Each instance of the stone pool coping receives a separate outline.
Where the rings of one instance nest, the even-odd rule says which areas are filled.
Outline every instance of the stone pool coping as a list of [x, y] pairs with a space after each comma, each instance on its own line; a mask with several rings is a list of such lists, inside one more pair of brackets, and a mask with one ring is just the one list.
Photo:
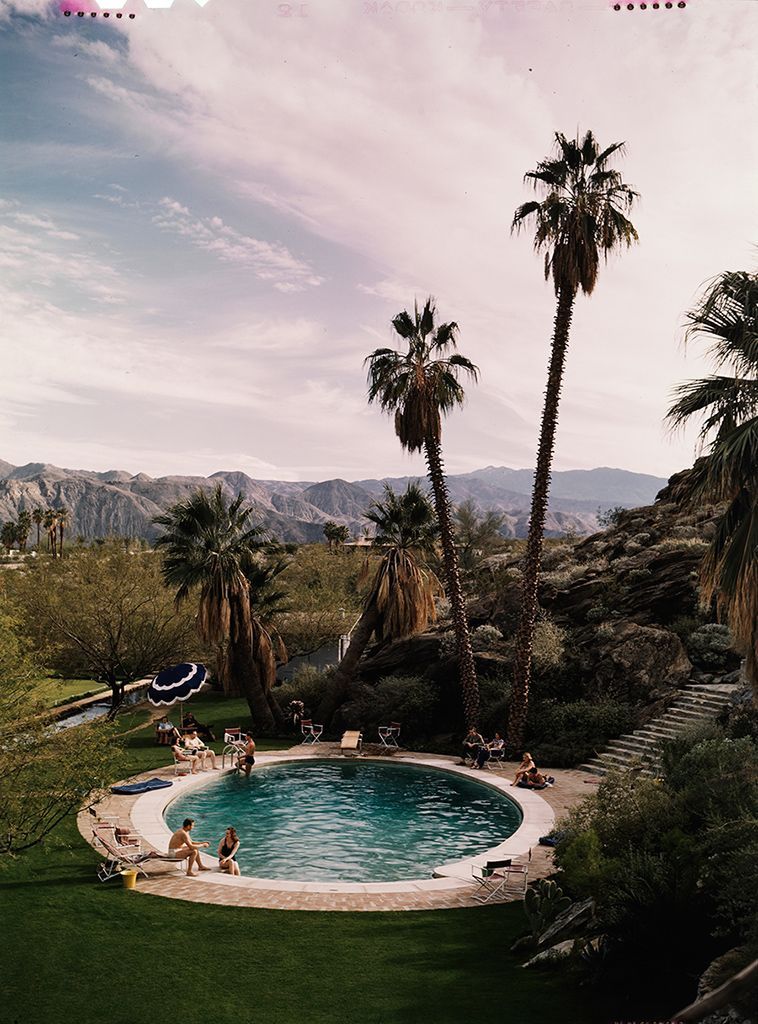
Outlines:
[[[515, 832], [502, 842], [471, 857], [435, 867], [432, 878], [387, 882], [312, 882], [243, 876], [233, 877], [218, 871], [216, 856], [202, 854], [203, 863], [211, 870], [192, 880], [164, 861], [147, 862], [150, 879], [140, 879], [138, 888], [159, 895], [202, 902], [285, 909], [341, 910], [404, 910], [480, 906], [473, 898], [472, 867], [491, 859], [526, 857], [542, 835], [550, 831], [556, 821], [552, 807], [537, 793], [510, 787], [510, 780], [483, 769], [474, 776], [472, 769], [452, 763], [448, 757], [402, 753], [394, 755], [392, 761], [449, 772], [499, 791], [519, 807], [524, 818]], [[102, 812], [116, 813], [140, 834], [147, 846], [161, 852], [166, 851], [171, 833], [163, 816], [168, 805], [186, 793], [207, 786], [233, 768], [175, 777], [171, 767], [137, 775], [131, 782], [156, 776], [171, 779], [176, 785], [135, 797], [108, 798]], [[256, 770], [306, 759], [349, 760], [325, 751], [297, 749], [280, 753], [262, 753], [256, 757]], [[79, 830], [92, 843], [92, 819], [87, 814], [79, 817]], [[361, 762], [388, 762], [386, 757], [360, 757]]]

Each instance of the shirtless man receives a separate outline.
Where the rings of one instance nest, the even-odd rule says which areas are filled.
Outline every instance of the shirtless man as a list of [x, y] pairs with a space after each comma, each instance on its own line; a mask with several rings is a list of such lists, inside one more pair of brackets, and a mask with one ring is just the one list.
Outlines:
[[255, 743], [251, 734], [247, 733], [245, 737], [245, 744], [243, 750], [240, 752], [238, 760], [238, 768], [245, 771], [246, 776], [250, 776], [253, 767], [255, 762]]
[[200, 863], [200, 850], [209, 846], [208, 842], [195, 843], [191, 838], [190, 833], [194, 825], [194, 819], [186, 818], [181, 827], [174, 832], [169, 842], [169, 853], [174, 859], [181, 860], [187, 859], [187, 876], [194, 876], [197, 872], [193, 873], [192, 868], [194, 863], [198, 866], [198, 870], [211, 870]]

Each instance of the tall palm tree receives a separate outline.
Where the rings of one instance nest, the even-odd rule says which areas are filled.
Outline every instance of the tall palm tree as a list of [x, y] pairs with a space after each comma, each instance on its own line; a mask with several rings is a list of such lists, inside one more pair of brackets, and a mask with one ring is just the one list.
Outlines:
[[458, 557], [455, 545], [450, 502], [444, 471], [441, 443], [442, 416], [463, 403], [466, 394], [458, 378], [461, 372], [476, 381], [479, 369], [469, 360], [455, 351], [458, 325], [454, 322], [435, 325], [436, 309], [433, 298], [429, 296], [422, 311], [414, 303], [414, 314], [403, 311], [392, 320], [393, 329], [407, 346], [405, 352], [384, 348], [375, 351], [368, 357], [369, 403], [377, 401], [384, 412], [394, 413], [395, 431], [403, 447], [410, 451], [424, 451], [440, 530], [447, 596], [450, 602], [457, 647], [458, 662], [465, 719], [468, 726], [475, 725], [479, 712], [479, 693], [462, 589]]
[[44, 524], [47, 531], [48, 549], [54, 558], [56, 557], [57, 543], [57, 535], [56, 531], [57, 525], [57, 520], [55, 511], [51, 509], [46, 509], [44, 515]]
[[9, 555], [13, 546], [17, 541], [18, 537], [17, 529], [17, 525], [11, 521], [4, 522], [0, 531], [0, 543], [6, 550], [6, 554]]
[[746, 654], [746, 672], [753, 688], [754, 699], [758, 704], [758, 275], [741, 272], [727, 272], [712, 280], [697, 306], [688, 313], [687, 339], [700, 338], [710, 343], [717, 370], [731, 369], [731, 373], [716, 374], [677, 386], [677, 397], [666, 419], [675, 429], [694, 417], [701, 418], [700, 440], [706, 451], [675, 488], [675, 497], [690, 504], [714, 500], [727, 506], [717, 525], [716, 533], [701, 568], [701, 598], [708, 603], [715, 598], [718, 610], [727, 617], [732, 635]]
[[17, 533], [19, 545], [22, 552], [26, 552], [27, 543], [33, 520], [30, 513], [27, 509], [23, 509], [18, 513], [17, 524]]
[[36, 547], [38, 552], [40, 545], [40, 528], [44, 521], [45, 517], [45, 511], [39, 506], [34, 508], [32, 515], [32, 521], [36, 525], [37, 539]]
[[385, 485], [383, 500], [376, 501], [363, 515], [376, 526], [376, 534], [371, 544], [383, 552], [364, 602], [362, 613], [352, 633], [349, 646], [335, 672], [328, 691], [318, 711], [318, 716], [327, 722], [347, 695], [359, 661], [373, 635], [379, 642], [404, 638], [422, 632], [435, 618], [434, 595], [441, 592], [441, 586], [435, 575], [422, 563], [424, 556], [432, 553], [438, 534], [438, 527], [432, 506], [417, 484], [411, 483], [403, 494], [397, 495], [389, 485]]
[[595, 289], [602, 255], [606, 260], [613, 251], [632, 244], [639, 237], [627, 215], [638, 195], [623, 182], [619, 172], [609, 167], [609, 158], [624, 151], [624, 143], [615, 143], [602, 150], [590, 131], [581, 139], [570, 140], [556, 132], [556, 153], [538, 164], [537, 169], [524, 175], [542, 194], [541, 200], [525, 203], [515, 211], [511, 230], [519, 230], [532, 220], [535, 225], [534, 249], [545, 253], [544, 266], [545, 279], [552, 277], [557, 301], [533, 489], [529, 530], [525, 557], [521, 617], [517, 633], [514, 679], [507, 734], [508, 745], [513, 749], [523, 747], [531, 676], [532, 649], [537, 612], [537, 592], [561, 387], [575, 299], [580, 288], [587, 296]]
[[62, 558], [63, 548], [64, 527], [68, 526], [69, 518], [69, 510], [64, 506], [59, 506], [56, 510], [56, 515], [58, 531], [59, 541], [58, 555]]
[[242, 495], [227, 503], [220, 483], [210, 492], [199, 488], [188, 498], [153, 520], [167, 531], [155, 543], [163, 552], [162, 576], [166, 585], [175, 589], [175, 600], [179, 605], [199, 590], [197, 625], [202, 640], [218, 650], [217, 672], [226, 694], [242, 692], [247, 699], [256, 727], [265, 732], [274, 731], [275, 719], [271, 705], [274, 699], [270, 692], [276, 677], [276, 662], [270, 637], [251, 607], [248, 574], [252, 572], [265, 542], [258, 527], [250, 523], [253, 507], [245, 504]]

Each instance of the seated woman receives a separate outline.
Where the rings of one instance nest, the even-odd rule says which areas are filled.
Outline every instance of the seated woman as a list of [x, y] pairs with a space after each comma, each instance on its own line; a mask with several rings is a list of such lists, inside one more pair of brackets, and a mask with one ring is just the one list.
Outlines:
[[171, 747], [175, 761], [184, 762], [190, 762], [191, 766], [190, 770], [192, 774], [196, 774], [199, 761], [198, 756], [183, 749], [177, 741]]
[[535, 768], [535, 764], [531, 754], [528, 751], [523, 754], [522, 760], [515, 777], [511, 785], [514, 786], [520, 783], [525, 777], [530, 770]]
[[213, 770], [217, 770], [216, 756], [214, 751], [210, 748], [205, 746], [203, 742], [198, 736], [196, 731], [193, 730], [184, 736], [184, 748], [186, 752], [195, 754], [199, 759], [201, 764], [202, 770], [206, 770], [206, 762], [210, 759]]
[[482, 769], [485, 763], [491, 759], [491, 755], [493, 751], [502, 751], [505, 744], [499, 733], [495, 732], [495, 737], [491, 742], [480, 748], [476, 756], [476, 764], [472, 767]]
[[198, 722], [192, 713], [188, 712], [184, 716], [182, 729], [186, 732], [190, 730], [195, 730], [202, 739], [206, 742], [211, 742], [216, 739], [209, 725], [205, 725]]
[[240, 847], [240, 841], [235, 829], [230, 826], [226, 831], [224, 836], [219, 843], [218, 850], [219, 866], [220, 870], [229, 872], [231, 875], [240, 876], [240, 869], [236, 859], [236, 855]]

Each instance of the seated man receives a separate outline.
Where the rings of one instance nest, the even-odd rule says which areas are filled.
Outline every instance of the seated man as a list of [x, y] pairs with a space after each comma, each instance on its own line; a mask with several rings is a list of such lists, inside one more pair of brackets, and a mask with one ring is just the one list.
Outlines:
[[196, 774], [199, 761], [197, 754], [185, 751], [177, 741], [171, 747], [175, 760], [183, 762], [190, 762], [191, 766], [190, 770], [192, 774]]
[[199, 759], [201, 764], [202, 770], [206, 770], [206, 761], [210, 759], [213, 770], [217, 770], [216, 756], [214, 751], [206, 746], [198, 736], [196, 731], [192, 730], [184, 736], [184, 745], [185, 751], [196, 755]]
[[484, 764], [490, 759], [492, 751], [502, 751], [505, 744], [499, 733], [495, 733], [495, 738], [489, 743], [479, 749], [476, 756], [476, 764], [472, 766], [479, 769], [483, 768]]
[[215, 736], [211, 730], [210, 726], [199, 723], [191, 712], [187, 712], [184, 716], [182, 727], [185, 731], [194, 729], [204, 741], [211, 742], [215, 740]]
[[178, 741], [180, 737], [178, 731], [165, 715], [157, 722], [155, 727], [156, 731], [156, 740], [159, 745], [169, 745]]
[[209, 846], [208, 842], [195, 843], [191, 838], [190, 833], [194, 825], [194, 818], [185, 818], [182, 827], [173, 832], [168, 848], [171, 859], [178, 860], [187, 860], [187, 876], [193, 877], [197, 872], [192, 871], [193, 865], [197, 865], [198, 870], [211, 870], [200, 863], [200, 850]]
[[460, 764], [465, 766], [468, 758], [475, 763], [479, 749], [485, 746], [485, 740], [473, 725], [469, 730], [464, 740]]

